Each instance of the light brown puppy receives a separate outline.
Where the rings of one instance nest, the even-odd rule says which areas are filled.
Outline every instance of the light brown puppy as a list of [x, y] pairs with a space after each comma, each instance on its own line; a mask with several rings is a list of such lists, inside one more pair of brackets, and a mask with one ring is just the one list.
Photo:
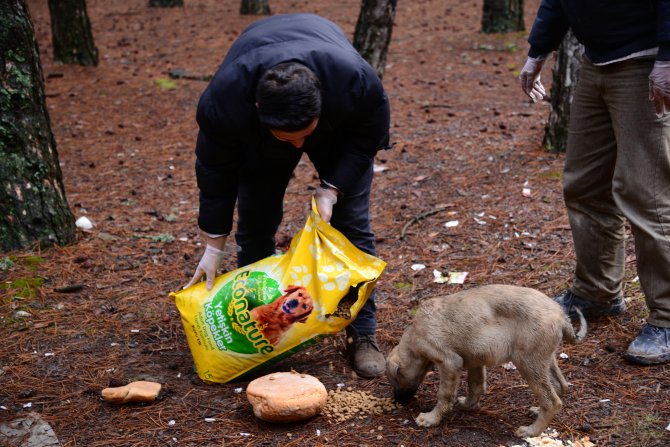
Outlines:
[[257, 326], [267, 340], [273, 345], [277, 344], [283, 335], [293, 324], [298, 322], [303, 323], [307, 320], [313, 309], [313, 302], [310, 294], [303, 286], [288, 286], [284, 295], [265, 305], [257, 307], [251, 310], [251, 317], [257, 322]]
[[504, 285], [488, 285], [459, 292], [452, 295], [430, 298], [420, 304], [413, 322], [405, 331], [400, 341], [387, 358], [387, 376], [394, 390], [396, 400], [404, 403], [412, 397], [434, 364], [440, 375], [437, 403], [431, 412], [419, 414], [415, 420], [418, 425], [428, 427], [439, 424], [444, 414], [453, 408], [462, 368], [467, 369], [468, 396], [457, 398], [458, 405], [467, 409], [474, 409], [485, 391], [486, 367], [499, 365], [512, 361], [539, 401], [539, 411], [533, 425], [519, 427], [515, 434], [522, 438], [539, 436], [562, 406], [561, 397], [567, 389], [567, 383], [556, 362], [556, 352], [563, 340], [574, 344], [586, 336], [586, 322], [580, 314], [581, 328], [576, 335], [571, 323], [558, 304], [542, 293], [529, 288]]

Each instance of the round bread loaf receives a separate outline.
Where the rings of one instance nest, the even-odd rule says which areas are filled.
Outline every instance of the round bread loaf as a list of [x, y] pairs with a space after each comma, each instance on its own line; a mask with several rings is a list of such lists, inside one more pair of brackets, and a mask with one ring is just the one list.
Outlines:
[[294, 422], [306, 419], [319, 414], [326, 403], [328, 395], [325, 386], [315, 377], [303, 373], [291, 372], [278, 372], [257, 378], [249, 383], [246, 391], [247, 397], [253, 408], [255, 416], [263, 420], [271, 422]]

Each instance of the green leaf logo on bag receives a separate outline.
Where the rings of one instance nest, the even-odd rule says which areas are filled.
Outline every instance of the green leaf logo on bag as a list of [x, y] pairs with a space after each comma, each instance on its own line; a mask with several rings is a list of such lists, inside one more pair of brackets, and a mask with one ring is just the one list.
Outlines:
[[255, 320], [251, 316], [251, 309], [272, 302], [281, 295], [279, 283], [263, 272], [242, 271], [220, 289], [210, 301], [204, 304], [205, 318], [217, 346], [220, 351], [232, 351], [245, 354], [271, 354], [275, 349], [263, 335]]

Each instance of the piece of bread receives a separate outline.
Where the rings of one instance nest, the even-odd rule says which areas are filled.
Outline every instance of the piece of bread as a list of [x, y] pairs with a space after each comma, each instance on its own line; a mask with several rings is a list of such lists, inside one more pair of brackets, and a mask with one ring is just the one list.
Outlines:
[[150, 402], [155, 400], [159, 394], [162, 387], [160, 383], [145, 381], [136, 381], [120, 387], [105, 388], [101, 392], [103, 399], [109, 402], [119, 404], [131, 402]]
[[328, 395], [325, 386], [316, 378], [306, 374], [301, 374], [293, 371], [291, 372], [277, 372], [256, 379], [249, 383], [246, 391], [247, 397], [253, 408], [255, 416], [263, 420], [271, 422], [294, 422], [306, 419], [319, 414], [326, 403]]

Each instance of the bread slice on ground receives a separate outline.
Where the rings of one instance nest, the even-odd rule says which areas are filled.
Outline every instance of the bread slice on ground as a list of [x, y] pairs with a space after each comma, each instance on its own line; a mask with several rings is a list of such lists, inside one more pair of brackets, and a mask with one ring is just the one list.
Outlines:
[[155, 400], [159, 394], [162, 387], [160, 383], [145, 381], [136, 381], [120, 387], [105, 388], [101, 392], [103, 399], [109, 402], [119, 404], [131, 402], [150, 402]]
[[328, 395], [325, 386], [314, 376], [293, 372], [276, 372], [256, 379], [249, 383], [246, 391], [247, 397], [253, 408], [255, 416], [263, 420], [271, 422], [295, 422], [312, 417], [320, 413], [326, 403]]

